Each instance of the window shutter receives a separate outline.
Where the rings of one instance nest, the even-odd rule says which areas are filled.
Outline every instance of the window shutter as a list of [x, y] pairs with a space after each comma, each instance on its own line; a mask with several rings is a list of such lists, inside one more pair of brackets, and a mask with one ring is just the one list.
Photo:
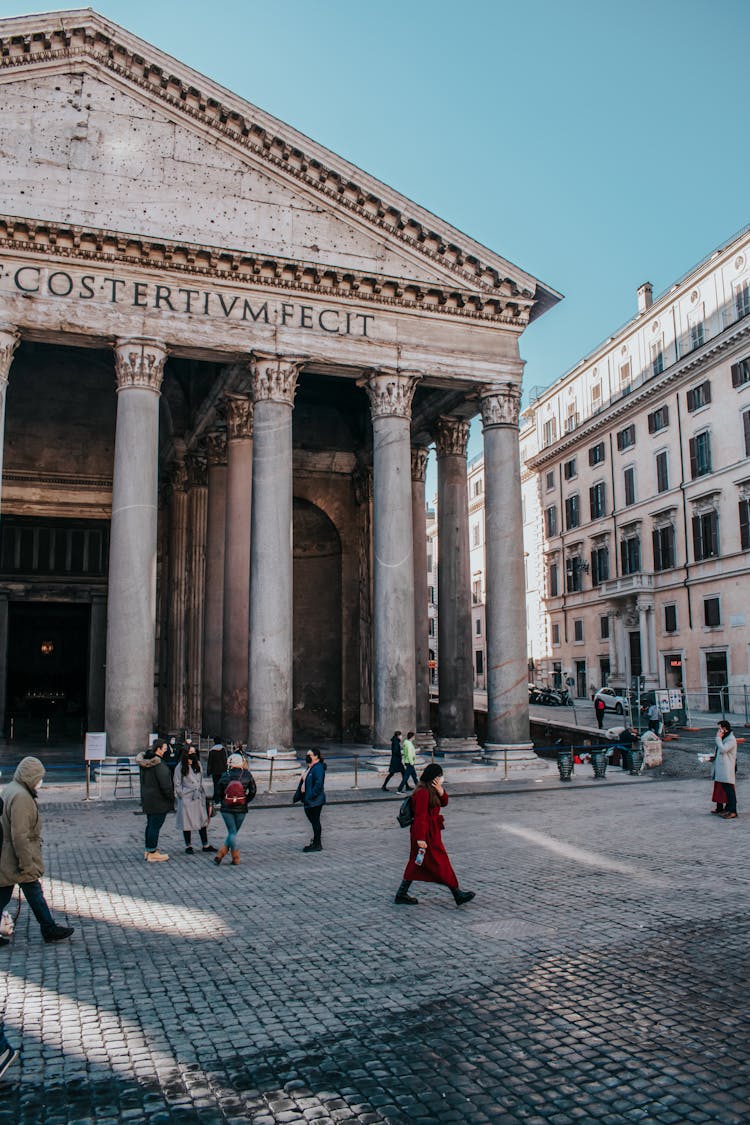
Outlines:
[[706, 403], [710, 403], [712, 401], [711, 396], [711, 385], [710, 381], [706, 381], [703, 385], [704, 397], [703, 401]]
[[697, 474], [697, 465], [696, 442], [696, 438], [690, 438], [689, 443], [690, 466], [691, 478], [695, 478]]
[[742, 499], [739, 503], [739, 519], [740, 527], [741, 549], [746, 550], [750, 549], [750, 502]]
[[660, 539], [658, 530], [654, 529], [652, 533], [654, 567], [654, 571], [659, 571], [662, 569], [661, 560]]
[[699, 561], [703, 558], [702, 545], [701, 524], [700, 517], [694, 516], [692, 521], [693, 541], [693, 549], [695, 561]]

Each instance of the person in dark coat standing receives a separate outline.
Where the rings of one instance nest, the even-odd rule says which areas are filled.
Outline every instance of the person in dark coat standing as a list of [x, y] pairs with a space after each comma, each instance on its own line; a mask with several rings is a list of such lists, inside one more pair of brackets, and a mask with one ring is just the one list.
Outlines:
[[594, 702], [594, 706], [597, 724], [599, 729], [603, 729], [603, 723], [606, 706], [604, 699], [600, 697], [597, 697]]
[[174, 811], [174, 797], [172, 772], [164, 759], [170, 754], [169, 747], [165, 740], [157, 743], [153, 749], [137, 756], [136, 761], [141, 770], [141, 802], [146, 818], [144, 859], [148, 862], [163, 862], [169, 859], [169, 855], [158, 850], [159, 834], [168, 813]]
[[396, 730], [393, 735], [391, 742], [391, 757], [388, 774], [382, 786], [383, 791], [387, 791], [388, 782], [397, 774], [401, 776], [401, 785], [404, 779], [404, 767], [402, 757], [401, 730]]
[[302, 798], [305, 814], [313, 829], [313, 837], [309, 844], [302, 848], [304, 852], [322, 852], [321, 831], [320, 820], [323, 806], [326, 802], [324, 787], [325, 775], [327, 767], [320, 750], [314, 747], [306, 753], [307, 768], [301, 777], [298, 789], [298, 799]]
[[443, 787], [443, 771], [440, 765], [431, 762], [422, 773], [420, 780], [411, 797], [414, 819], [410, 828], [411, 844], [410, 857], [405, 869], [402, 882], [395, 896], [395, 903], [400, 904], [416, 905], [419, 901], [408, 893], [410, 885], [413, 880], [437, 883], [449, 887], [457, 907], [475, 898], [475, 892], [461, 890], [456, 876], [442, 841], [442, 832], [444, 821], [441, 810], [448, 804], [448, 796]]
[[227, 768], [228, 755], [225, 747], [221, 741], [217, 739], [209, 750], [207, 761], [207, 774], [212, 778], [213, 788], [213, 797], [214, 803], [218, 805], [220, 799], [218, 793], [220, 780]]

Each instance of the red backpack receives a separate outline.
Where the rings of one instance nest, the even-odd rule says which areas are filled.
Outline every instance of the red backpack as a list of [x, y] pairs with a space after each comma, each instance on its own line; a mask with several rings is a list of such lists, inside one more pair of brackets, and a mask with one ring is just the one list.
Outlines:
[[234, 779], [229, 781], [224, 793], [223, 802], [226, 807], [231, 811], [244, 811], [247, 806], [247, 797], [244, 785], [240, 779]]

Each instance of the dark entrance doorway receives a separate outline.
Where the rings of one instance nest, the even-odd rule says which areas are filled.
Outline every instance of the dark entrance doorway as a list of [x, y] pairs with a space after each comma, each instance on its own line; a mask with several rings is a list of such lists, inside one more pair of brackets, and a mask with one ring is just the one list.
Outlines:
[[728, 677], [726, 652], [707, 652], [706, 657], [706, 679], [708, 691], [708, 710], [712, 712], [722, 712], [724, 706], [728, 706], [728, 692], [727, 683]]
[[342, 677], [341, 542], [335, 526], [324, 512], [308, 501], [294, 499], [293, 557], [293, 734], [296, 741], [341, 740]]
[[642, 671], [641, 650], [641, 640], [639, 631], [631, 631], [629, 635], [630, 674], [631, 686], [636, 691]]
[[8, 622], [8, 666], [5, 729], [8, 733], [12, 716], [14, 738], [80, 739], [86, 716], [90, 606], [62, 603], [10, 603]]

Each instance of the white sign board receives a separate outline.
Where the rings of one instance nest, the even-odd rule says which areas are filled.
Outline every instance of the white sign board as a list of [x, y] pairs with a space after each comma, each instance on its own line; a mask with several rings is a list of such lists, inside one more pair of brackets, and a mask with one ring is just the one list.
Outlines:
[[106, 732], [87, 732], [85, 738], [85, 760], [89, 761], [93, 760], [100, 761], [107, 757], [107, 737]]
[[682, 694], [680, 689], [669, 689], [669, 698], [670, 710], [680, 710], [683, 706]]
[[665, 690], [657, 693], [656, 700], [661, 712], [664, 713], [671, 710], [670, 703], [670, 692]]
[[269, 758], [275, 758], [277, 755], [277, 748], [268, 748], [265, 755]]

